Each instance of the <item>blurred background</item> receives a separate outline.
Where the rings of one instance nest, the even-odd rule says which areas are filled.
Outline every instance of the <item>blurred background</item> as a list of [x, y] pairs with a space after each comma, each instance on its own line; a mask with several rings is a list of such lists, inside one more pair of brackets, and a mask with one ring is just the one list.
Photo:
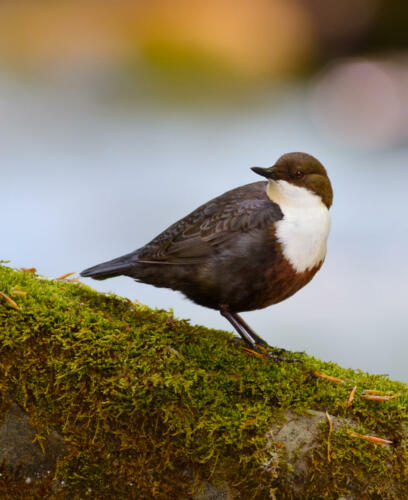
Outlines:
[[[408, 4], [402, 0], [206, 0], [68, 0], [2, 0], [0, 7], [0, 141], [1, 259], [10, 260], [13, 267], [36, 267], [39, 273], [53, 277], [107, 260], [142, 246], [167, 226], [211, 198], [241, 184], [260, 180], [249, 169], [250, 165], [271, 166], [283, 152], [304, 151], [316, 156], [327, 166], [334, 188], [333, 221], [326, 264], [310, 284], [284, 303], [243, 315], [270, 344], [307, 353], [345, 365], [408, 381], [408, 214], [407, 210], [408, 158]], [[175, 315], [211, 327], [229, 329], [229, 324], [215, 312], [195, 305], [174, 292], [134, 283], [130, 278], [117, 278], [103, 282], [85, 281], [99, 290], [115, 292], [154, 307], [174, 309]]]

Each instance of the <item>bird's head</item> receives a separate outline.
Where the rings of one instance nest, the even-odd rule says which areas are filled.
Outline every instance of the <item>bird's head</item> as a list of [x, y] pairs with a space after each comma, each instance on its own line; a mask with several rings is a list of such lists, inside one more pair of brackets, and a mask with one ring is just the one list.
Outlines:
[[281, 156], [274, 165], [268, 168], [256, 167], [251, 168], [256, 173], [263, 176], [268, 179], [270, 184], [276, 184], [283, 188], [288, 187], [287, 191], [293, 191], [294, 195], [298, 190], [290, 188], [294, 186], [300, 188], [305, 188], [321, 198], [322, 201], [329, 209], [333, 200], [333, 191], [325, 168], [317, 159], [308, 154], [299, 152], [288, 153]]

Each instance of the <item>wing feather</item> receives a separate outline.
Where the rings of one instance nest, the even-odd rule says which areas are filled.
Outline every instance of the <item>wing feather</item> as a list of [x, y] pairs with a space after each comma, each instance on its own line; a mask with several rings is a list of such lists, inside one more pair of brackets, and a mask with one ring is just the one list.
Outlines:
[[258, 182], [234, 189], [210, 201], [170, 227], [137, 252], [138, 262], [165, 264], [193, 264], [202, 262], [203, 258], [208, 257], [216, 253], [221, 245], [225, 245], [236, 240], [240, 233], [245, 233], [251, 230], [265, 228], [277, 221], [282, 219], [283, 215], [278, 205], [270, 200], [266, 195], [265, 182]]

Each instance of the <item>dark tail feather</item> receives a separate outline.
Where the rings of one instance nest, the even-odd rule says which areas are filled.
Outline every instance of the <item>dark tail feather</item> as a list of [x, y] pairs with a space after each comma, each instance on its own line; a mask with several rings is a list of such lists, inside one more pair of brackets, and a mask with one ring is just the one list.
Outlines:
[[126, 274], [135, 264], [134, 259], [130, 259], [132, 254], [130, 254], [97, 265], [84, 270], [80, 274], [81, 276], [86, 277], [90, 277], [94, 279], [101, 280], [112, 277]]

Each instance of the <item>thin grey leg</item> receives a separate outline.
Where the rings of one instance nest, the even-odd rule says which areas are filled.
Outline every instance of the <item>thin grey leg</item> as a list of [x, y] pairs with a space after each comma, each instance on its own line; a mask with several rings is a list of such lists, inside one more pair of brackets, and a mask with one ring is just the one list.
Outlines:
[[245, 329], [236, 318], [235, 315], [224, 309], [220, 309], [220, 314], [224, 317], [229, 321], [236, 331], [246, 343], [248, 345], [252, 348], [255, 347], [255, 343]]
[[241, 316], [236, 313], [231, 313], [231, 314], [235, 319], [244, 329], [252, 338], [256, 344], [257, 344], [264, 347], [269, 347], [267, 343], [259, 336], [255, 333], [253, 329], [247, 324]]

